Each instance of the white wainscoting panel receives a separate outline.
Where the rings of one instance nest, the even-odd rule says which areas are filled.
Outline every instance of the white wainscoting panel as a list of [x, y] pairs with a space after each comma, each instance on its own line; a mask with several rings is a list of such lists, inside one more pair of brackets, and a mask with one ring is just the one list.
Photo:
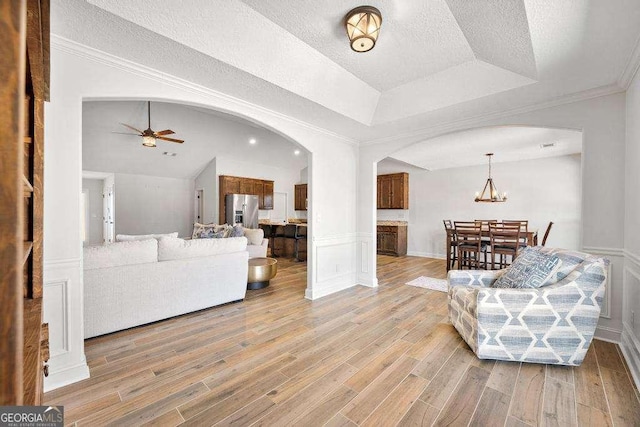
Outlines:
[[89, 377], [89, 371], [84, 353], [83, 317], [82, 262], [80, 258], [50, 261], [45, 261], [44, 270], [43, 305], [44, 321], [49, 323], [51, 356], [49, 362], [49, 376], [44, 379], [44, 390], [48, 391]]
[[69, 280], [62, 280], [60, 281], [53, 281], [46, 284], [44, 290], [45, 294], [44, 301], [44, 308], [45, 318], [49, 325], [49, 340], [50, 356], [54, 358], [63, 354], [69, 352], [68, 337], [68, 284]]
[[378, 285], [375, 268], [375, 234], [361, 232], [357, 234], [357, 255], [358, 259], [357, 282], [358, 284], [369, 287], [377, 287]]
[[[620, 345], [621, 349], [636, 385], [640, 388], [640, 332], [638, 334], [640, 318], [640, 257], [635, 254], [625, 251], [625, 259], [624, 282], [625, 289], [624, 296], [626, 307], [621, 341]], [[632, 315], [631, 311], [635, 311], [635, 316]]]
[[305, 297], [312, 300], [325, 296], [356, 285], [356, 239], [355, 234], [347, 234], [349, 235], [330, 236], [322, 237], [313, 239], [313, 249], [315, 253], [312, 283], [311, 289], [307, 288], [305, 293]]

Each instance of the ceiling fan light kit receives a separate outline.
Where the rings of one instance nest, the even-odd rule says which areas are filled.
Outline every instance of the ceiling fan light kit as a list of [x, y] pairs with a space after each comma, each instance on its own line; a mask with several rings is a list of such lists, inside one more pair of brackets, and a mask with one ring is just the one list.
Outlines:
[[495, 185], [491, 176], [491, 159], [494, 154], [492, 153], [488, 153], [484, 154], [489, 158], [489, 175], [486, 183], [481, 194], [477, 192], [475, 194], [475, 202], [488, 202], [492, 203], [501, 202], [505, 202], [507, 199], [507, 192], [499, 193]]
[[345, 18], [345, 23], [347, 34], [349, 38], [352, 50], [362, 53], [373, 49], [379, 36], [382, 19], [380, 11], [376, 8], [371, 6], [360, 6], [350, 11]]
[[164, 130], [156, 132], [151, 129], [150, 120], [150, 101], [147, 101], [148, 111], [148, 127], [146, 130], [142, 131], [124, 123], [120, 123], [124, 126], [138, 133], [131, 135], [141, 136], [143, 140], [142, 145], [146, 147], [155, 148], [158, 139], [170, 142], [179, 143], [183, 143], [184, 141], [179, 139], [169, 138], [164, 135], [174, 134], [175, 132], [169, 129]]

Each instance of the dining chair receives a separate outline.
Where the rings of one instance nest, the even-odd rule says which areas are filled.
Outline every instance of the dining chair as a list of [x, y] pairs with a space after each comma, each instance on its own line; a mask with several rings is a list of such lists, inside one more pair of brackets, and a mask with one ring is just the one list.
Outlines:
[[545, 246], [549, 234], [554, 223], [550, 221], [546, 230], [542, 241], [541, 246]]
[[491, 269], [496, 269], [496, 256], [499, 255], [498, 270], [509, 266], [518, 255], [521, 248], [521, 228], [519, 224], [503, 224], [490, 223]]
[[450, 262], [448, 262], [446, 270], [448, 271], [453, 268], [457, 260], [457, 256], [458, 252], [457, 247], [458, 245], [455, 233], [455, 229], [451, 220], [443, 220], [445, 231], [447, 234], [447, 240], [449, 243], [449, 247], [445, 249], [448, 251]]
[[[482, 238], [482, 233], [481, 226], [475, 222], [454, 221], [457, 242], [458, 254], [458, 264], [460, 271], [466, 267], [469, 269], [485, 269], [487, 265], [487, 260], [486, 245], [483, 245]], [[481, 262], [480, 257], [482, 253], [485, 261]]]
[[535, 243], [533, 242], [528, 242], [528, 220], [502, 220], [502, 224], [508, 225], [519, 224], [521, 237], [520, 238], [521, 242], [520, 245], [523, 250], [527, 245]]

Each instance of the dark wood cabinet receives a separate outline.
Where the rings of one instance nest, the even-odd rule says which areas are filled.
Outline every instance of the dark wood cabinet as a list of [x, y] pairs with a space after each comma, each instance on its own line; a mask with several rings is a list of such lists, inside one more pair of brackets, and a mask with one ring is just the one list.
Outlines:
[[258, 196], [259, 202], [259, 209], [269, 210], [273, 208], [273, 199], [274, 181], [256, 179], [252, 178], [239, 177], [220, 175], [219, 178], [219, 222], [224, 222], [225, 214], [225, 196], [228, 194], [246, 194]]
[[377, 209], [409, 209], [409, 180], [408, 173], [397, 173], [395, 174], [379, 175], [377, 178]]
[[377, 228], [377, 253], [380, 254], [400, 256], [406, 255], [407, 251], [407, 226], [388, 225], [382, 226], [378, 225]]
[[262, 205], [261, 209], [270, 210], [274, 208], [274, 195], [273, 197], [274, 191], [274, 181], [262, 181], [263, 192]]
[[294, 209], [298, 211], [306, 211], [308, 205], [307, 184], [299, 184], [294, 186]]

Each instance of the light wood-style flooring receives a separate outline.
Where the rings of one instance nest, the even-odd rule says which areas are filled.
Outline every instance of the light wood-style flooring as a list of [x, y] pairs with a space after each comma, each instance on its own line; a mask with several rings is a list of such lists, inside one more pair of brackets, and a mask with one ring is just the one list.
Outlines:
[[86, 341], [86, 352], [92, 378], [45, 394], [46, 404], [65, 405], [66, 424], [82, 426], [115, 425], [205, 426], [210, 425], [383, 426], [446, 425], [511, 426], [557, 425], [564, 426], [640, 426], [640, 401], [617, 345], [595, 340], [583, 365], [577, 368], [478, 360], [447, 321], [446, 294], [403, 284], [419, 276], [446, 278], [444, 261], [410, 257], [399, 258], [378, 256], [380, 288], [355, 287], [313, 302], [303, 299], [307, 265], [280, 259], [280, 273], [265, 290], [248, 291], [247, 300]]

